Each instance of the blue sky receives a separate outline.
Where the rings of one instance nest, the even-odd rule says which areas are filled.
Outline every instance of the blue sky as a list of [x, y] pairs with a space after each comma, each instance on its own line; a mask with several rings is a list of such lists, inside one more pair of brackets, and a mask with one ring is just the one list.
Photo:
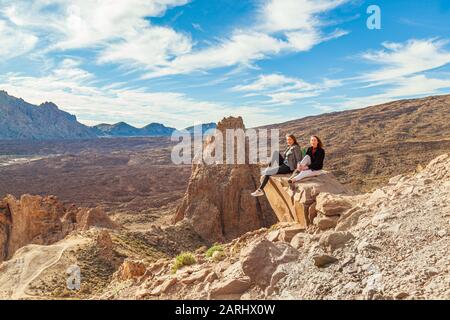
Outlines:
[[[0, 88], [35, 104], [53, 100], [61, 109], [76, 115], [81, 122], [89, 125], [122, 121], [138, 126], [157, 121], [180, 129], [201, 122], [219, 121], [223, 116], [242, 115], [248, 126], [276, 123], [311, 115], [372, 105], [399, 99], [450, 93], [450, 2], [445, 0], [375, 0], [371, 1], [357, 0], [142, 0], [119, 1], [107, 0], [35, 0], [0, 0]], [[381, 30], [370, 30], [366, 24], [369, 5], [377, 5], [381, 11]]]

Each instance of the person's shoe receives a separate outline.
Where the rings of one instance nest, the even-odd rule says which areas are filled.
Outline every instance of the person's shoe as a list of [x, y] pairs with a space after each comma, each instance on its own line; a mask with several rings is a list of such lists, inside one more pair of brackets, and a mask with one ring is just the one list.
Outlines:
[[250, 194], [254, 197], [259, 197], [264, 195], [264, 192], [260, 189], [258, 189], [254, 192]]

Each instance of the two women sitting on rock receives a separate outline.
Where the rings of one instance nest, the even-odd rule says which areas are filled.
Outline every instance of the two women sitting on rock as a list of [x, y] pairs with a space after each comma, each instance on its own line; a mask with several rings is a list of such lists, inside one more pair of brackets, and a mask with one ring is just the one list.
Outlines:
[[291, 134], [286, 136], [286, 141], [288, 145], [283, 156], [278, 154], [280, 166], [272, 167], [272, 165], [263, 172], [264, 177], [259, 188], [251, 195], [257, 197], [264, 195], [263, 190], [272, 175], [293, 173], [289, 179], [289, 183], [292, 184], [308, 177], [316, 176], [322, 174], [323, 163], [325, 156], [325, 152], [321, 140], [316, 136], [311, 136], [310, 142], [310, 146], [307, 150], [305, 157], [302, 158], [302, 151], [294, 135]]

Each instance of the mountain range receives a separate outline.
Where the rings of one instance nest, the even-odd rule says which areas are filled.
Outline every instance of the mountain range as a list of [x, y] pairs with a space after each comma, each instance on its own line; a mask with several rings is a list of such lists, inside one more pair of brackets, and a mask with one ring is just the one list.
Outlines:
[[[160, 123], [151, 123], [141, 128], [137, 128], [124, 122], [120, 122], [115, 124], [101, 124], [91, 127], [81, 124], [75, 116], [61, 110], [53, 102], [46, 102], [38, 106], [29, 103], [20, 98], [9, 95], [6, 91], [0, 91], [0, 139], [7, 140], [15, 140], [13, 139], [25, 140], [88, 139], [102, 137], [146, 137], [169, 136], [177, 129], [166, 126]], [[216, 126], [215, 122], [201, 125], [203, 132]], [[190, 127], [183, 129], [194, 134], [194, 127]]]
[[96, 136], [91, 128], [78, 122], [75, 116], [61, 110], [53, 103], [46, 102], [38, 106], [28, 103], [22, 99], [11, 96], [4, 91], [0, 91], [0, 139], [23, 139], [38, 140], [61, 139], [78, 139], [95, 138]]

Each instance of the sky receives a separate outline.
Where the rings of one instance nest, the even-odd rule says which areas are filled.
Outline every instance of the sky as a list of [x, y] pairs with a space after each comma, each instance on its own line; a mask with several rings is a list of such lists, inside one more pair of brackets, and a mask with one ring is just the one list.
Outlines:
[[126, 1], [108, 0], [0, 0], [0, 89], [34, 104], [51, 101], [57, 104], [61, 109], [76, 115], [79, 121], [88, 125], [124, 121], [138, 127], [157, 121], [178, 129], [200, 123], [216, 122], [226, 115], [242, 116], [248, 127], [283, 122], [311, 115], [369, 106], [400, 99], [450, 93], [450, 0], [241, 0], [130, 0]]

